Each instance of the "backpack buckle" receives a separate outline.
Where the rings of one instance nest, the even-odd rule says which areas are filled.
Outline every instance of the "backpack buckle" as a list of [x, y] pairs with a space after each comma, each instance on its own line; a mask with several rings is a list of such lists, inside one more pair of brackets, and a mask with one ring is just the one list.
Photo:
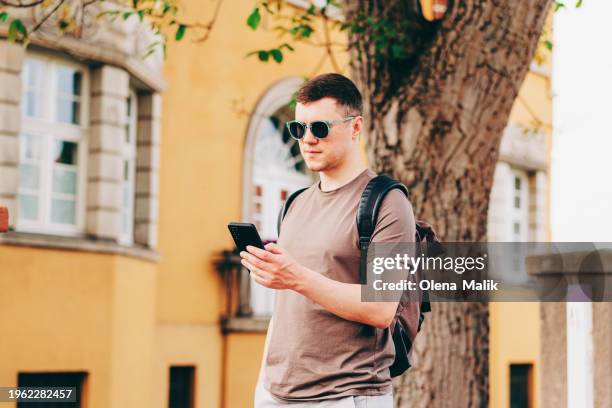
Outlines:
[[359, 246], [360, 250], [367, 250], [369, 246], [370, 240], [370, 238], [368, 237], [360, 237], [359, 240]]
[[370, 241], [370, 237], [363, 237], [359, 236], [359, 247], [361, 252], [359, 268], [359, 276], [360, 284], [363, 285], [367, 284], [367, 253]]

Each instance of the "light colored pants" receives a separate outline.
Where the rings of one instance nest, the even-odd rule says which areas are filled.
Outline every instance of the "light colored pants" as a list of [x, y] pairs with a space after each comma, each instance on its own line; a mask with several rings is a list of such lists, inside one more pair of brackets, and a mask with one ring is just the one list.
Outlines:
[[274, 398], [263, 386], [263, 382], [258, 382], [255, 392], [255, 408], [268, 408], [285, 407], [289, 406], [292, 408], [379, 408], [393, 408], [393, 398], [392, 393], [379, 396], [351, 396], [325, 400], [321, 401], [293, 402], [282, 402]]

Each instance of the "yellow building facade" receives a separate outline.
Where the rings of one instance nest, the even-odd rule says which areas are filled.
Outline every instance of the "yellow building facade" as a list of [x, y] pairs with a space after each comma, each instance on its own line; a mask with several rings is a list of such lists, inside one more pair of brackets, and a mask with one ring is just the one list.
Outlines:
[[[48, 41], [36, 38], [27, 50], [0, 39], [0, 80], [8, 95], [0, 104], [0, 118], [21, 117], [13, 124], [8, 118], [0, 122], [0, 140], [5, 152], [0, 161], [0, 204], [10, 208], [12, 231], [0, 237], [0, 321], [4, 322], [0, 339], [0, 386], [16, 386], [31, 373], [74, 373], [80, 375], [81, 406], [91, 408], [124, 407], [168, 407], [171, 392], [187, 394], [193, 407], [250, 407], [261, 361], [270, 295], [253, 292], [248, 300], [231, 298], [250, 289], [225, 251], [234, 248], [226, 223], [254, 218], [271, 228], [264, 202], [252, 199], [270, 174], [256, 169], [257, 143], [270, 115], [280, 119], [289, 114], [284, 107], [304, 76], [333, 70], [322, 49], [303, 46], [286, 56], [282, 64], [263, 63], [245, 54], [278, 42], [273, 32], [253, 31], [245, 24], [251, 5], [235, 0], [224, 2], [208, 41], [169, 43], [167, 59], [162, 63], [138, 63], [136, 57], [113, 50], [112, 41], [137, 35], [129, 30], [94, 50], [83, 41]], [[22, 186], [26, 169], [21, 158], [29, 142], [24, 139], [24, 127], [38, 128], [23, 106], [29, 96], [25, 65], [47, 58], [52, 61], [48, 76], [75, 63], [83, 85], [74, 98], [83, 104], [83, 120], [69, 124], [82, 130], [85, 140], [64, 142], [63, 148], [83, 152], [74, 167], [85, 166], [77, 184], [75, 219], [82, 199], [84, 225], [67, 234], [51, 232], [53, 223], [30, 223], [21, 220], [29, 209], [24, 203], [31, 191]], [[539, 336], [537, 304], [500, 304], [491, 305], [490, 383], [492, 407], [509, 407], [510, 364], [529, 363], [537, 373]], [[550, 124], [551, 104], [549, 74], [534, 67], [523, 84], [510, 121], [531, 127], [534, 115]], [[108, 146], [107, 135], [122, 135], [134, 115], [135, 157], [124, 157]], [[185, 9], [191, 19], [205, 22], [214, 14], [214, 2], [185, 1]], [[53, 222], [55, 179], [46, 188], [40, 178], [37, 198], [40, 212], [48, 199]], [[132, 202], [130, 239], [123, 241], [122, 195], [132, 193]], [[308, 180], [292, 171], [274, 191], [280, 193]], [[126, 173], [111, 176], [113, 163], [120, 163], [124, 160]], [[40, 159], [41, 173], [59, 170]], [[286, 146], [269, 145], [289, 156], [296, 157]], [[338, 54], [339, 63], [345, 68], [348, 55]], [[550, 127], [542, 129], [549, 150]], [[48, 72], [43, 62], [31, 72]], [[228, 281], [234, 291], [228, 295]]]

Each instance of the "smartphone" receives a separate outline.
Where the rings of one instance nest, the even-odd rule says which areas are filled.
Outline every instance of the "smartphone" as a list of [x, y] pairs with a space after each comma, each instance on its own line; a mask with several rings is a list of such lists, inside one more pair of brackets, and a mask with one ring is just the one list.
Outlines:
[[239, 251], [246, 251], [246, 246], [249, 245], [257, 247], [265, 250], [263, 243], [257, 230], [254, 224], [250, 223], [245, 223], [231, 222], [227, 224], [230, 232]]

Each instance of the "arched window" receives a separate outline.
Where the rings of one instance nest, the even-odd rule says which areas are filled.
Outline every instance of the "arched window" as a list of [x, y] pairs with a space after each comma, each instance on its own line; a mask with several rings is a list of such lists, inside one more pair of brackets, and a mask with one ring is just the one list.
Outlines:
[[[314, 181], [314, 176], [305, 165], [297, 141], [290, 137], [284, 123], [294, 118], [294, 109], [289, 106], [292, 96], [303, 81], [299, 78], [289, 78], [274, 84], [260, 100], [251, 118], [244, 151], [243, 198], [243, 221], [255, 223], [263, 240], [277, 240], [277, 215], [287, 196], [297, 189], [311, 185]], [[271, 315], [274, 293], [251, 280], [251, 306], [254, 315]]]

